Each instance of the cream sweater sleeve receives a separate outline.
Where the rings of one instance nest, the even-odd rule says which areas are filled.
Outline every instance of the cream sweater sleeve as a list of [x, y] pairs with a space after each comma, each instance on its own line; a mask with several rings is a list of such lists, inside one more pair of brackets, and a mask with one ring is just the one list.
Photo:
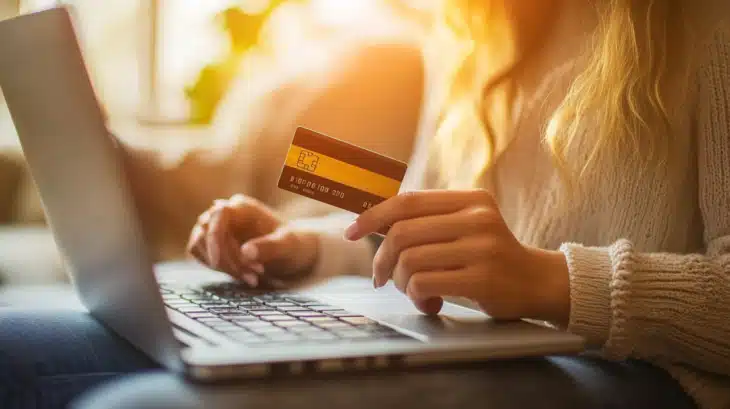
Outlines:
[[686, 366], [719, 375], [730, 375], [730, 30], [723, 28], [715, 33], [699, 73], [699, 109], [697, 115], [699, 183], [698, 198], [686, 198], [699, 201], [704, 224], [706, 249], [704, 254], [680, 254], [644, 253], [636, 251], [629, 240], [621, 240], [606, 248], [589, 248], [573, 244], [563, 244], [562, 249], [567, 258], [570, 272], [571, 310], [569, 330], [584, 336], [595, 346], [602, 345], [607, 357], [617, 359], [632, 357]]

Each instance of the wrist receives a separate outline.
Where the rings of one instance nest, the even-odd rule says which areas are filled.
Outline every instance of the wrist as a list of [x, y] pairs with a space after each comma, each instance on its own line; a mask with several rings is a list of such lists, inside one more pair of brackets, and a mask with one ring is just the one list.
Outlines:
[[566, 327], [570, 316], [570, 285], [568, 265], [564, 254], [559, 251], [552, 251], [534, 248], [529, 248], [528, 251], [531, 255], [535, 280], [533, 280], [536, 304], [532, 318], [549, 322], [560, 327]]

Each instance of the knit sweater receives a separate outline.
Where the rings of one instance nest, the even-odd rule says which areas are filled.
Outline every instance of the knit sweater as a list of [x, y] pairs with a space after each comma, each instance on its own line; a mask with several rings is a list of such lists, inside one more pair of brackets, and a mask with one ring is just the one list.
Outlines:
[[[571, 79], [570, 69], [556, 69], [532, 98], [540, 104], [524, 105], [519, 132], [491, 170], [484, 186], [494, 193], [505, 220], [517, 238], [525, 244], [564, 252], [570, 275], [571, 310], [567, 330], [584, 337], [592, 347], [601, 348], [607, 360], [642, 359], [666, 369], [703, 408], [730, 408], [730, 26], [724, 16], [730, 16], [729, 8], [724, 1], [696, 1], [707, 9], [692, 15], [690, 23], [699, 35], [689, 91], [668, 98], [677, 109], [672, 112], [671, 133], [691, 136], [691, 148], [672, 160], [683, 172], [639, 172], [630, 162], [604, 169], [587, 180], [588, 191], [567, 208], [555, 202], [565, 192], [538, 133], [546, 114], [556, 107]], [[333, 215], [328, 223], [320, 219], [299, 222], [321, 232], [321, 253], [315, 273], [322, 276], [343, 272], [370, 275], [373, 251], [367, 242], [349, 243], [341, 239], [341, 229], [353, 216]], [[434, 109], [426, 103], [422, 131], [409, 170], [406, 189], [433, 189], [433, 167], [428, 154]]]

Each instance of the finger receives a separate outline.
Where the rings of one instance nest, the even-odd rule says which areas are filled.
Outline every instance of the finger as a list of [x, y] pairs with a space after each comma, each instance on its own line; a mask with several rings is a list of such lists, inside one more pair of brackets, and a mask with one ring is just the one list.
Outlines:
[[196, 260], [202, 264], [207, 266], [209, 263], [206, 256], [206, 252], [204, 248], [206, 246], [203, 244], [199, 244], [201, 245], [197, 245], [189, 250], [189, 254]]
[[269, 215], [271, 212], [266, 205], [254, 199], [241, 194], [234, 194], [228, 201], [228, 207], [237, 211], [232, 212], [232, 218], [237, 230], [245, 230], [259, 232], [271, 232], [278, 226], [278, 219], [275, 217], [261, 217], [261, 215]]
[[474, 236], [456, 241], [413, 247], [401, 252], [395, 267], [392, 273], [392, 277], [395, 285], [401, 292], [405, 293], [410, 279], [416, 274], [425, 271], [452, 271], [461, 269], [480, 261], [489, 256], [486, 243], [491, 237]]
[[[471, 209], [451, 214], [431, 216], [399, 222], [395, 224], [383, 241], [376, 254], [373, 263], [373, 269], [376, 285], [384, 285], [391, 276], [402, 253], [410, 248], [433, 243], [444, 243], [454, 241], [461, 237], [467, 237], [490, 228], [490, 219], [476, 213], [483, 212], [493, 212], [493, 210], [481, 208], [485, 210]], [[445, 266], [426, 266], [428, 270], [445, 268]], [[460, 252], [449, 257], [453, 259], [462, 256]], [[501, 219], [496, 216], [492, 218], [497, 223]]]
[[250, 287], [254, 288], [258, 287], [259, 282], [259, 278], [257, 274], [253, 273], [245, 273], [240, 276], [240, 279], [250, 286]]
[[242, 279], [244, 275], [253, 273], [252, 269], [248, 268], [245, 264], [241, 262], [239, 255], [238, 257], [239, 247], [238, 241], [230, 234], [227, 234], [222, 243], [221, 251], [222, 265], [222, 271], [225, 272], [238, 279]]
[[207, 210], [200, 215], [197, 220], [197, 225], [204, 226], [204, 227], [208, 225], [212, 212], [212, 208]]
[[414, 275], [409, 281], [406, 292], [409, 297], [413, 299], [426, 299], [436, 297], [457, 297], [474, 298], [483, 287], [488, 284], [483, 273], [466, 269], [460, 269], [462, 270], [448, 271], [422, 272]]
[[206, 240], [207, 258], [211, 268], [222, 271], [232, 272], [230, 263], [232, 259], [224, 254], [228, 243], [228, 238], [231, 236], [230, 231], [229, 213], [223, 209], [214, 213], [210, 219], [206, 236]]
[[188, 253], [203, 264], [207, 264], [207, 260], [205, 256], [205, 251], [201, 251], [205, 244], [204, 241], [206, 232], [204, 227], [200, 225], [196, 225], [193, 229], [190, 236], [186, 249]]
[[483, 190], [458, 191], [432, 190], [433, 191], [410, 192], [398, 195], [383, 202], [362, 213], [346, 230], [345, 237], [349, 240], [358, 240], [367, 235], [384, 229], [400, 221], [433, 215], [452, 213], [475, 205], [494, 206], [493, 200], [490, 194]]
[[414, 306], [420, 311], [427, 315], [436, 315], [442, 310], [444, 300], [440, 297], [430, 297], [432, 298], [420, 299], [412, 299]]
[[293, 232], [280, 230], [273, 233], [250, 240], [241, 246], [240, 254], [243, 264], [254, 266], [258, 265], [262, 266], [273, 263], [285, 261], [292, 257], [298, 247], [298, 240]]

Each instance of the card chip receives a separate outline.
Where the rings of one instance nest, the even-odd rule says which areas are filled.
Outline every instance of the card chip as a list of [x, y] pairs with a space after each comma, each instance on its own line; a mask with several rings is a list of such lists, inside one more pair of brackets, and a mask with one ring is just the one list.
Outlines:
[[302, 150], [299, 156], [297, 163], [297, 167], [305, 170], [311, 172], [315, 172], [319, 161], [319, 157], [312, 152]]

